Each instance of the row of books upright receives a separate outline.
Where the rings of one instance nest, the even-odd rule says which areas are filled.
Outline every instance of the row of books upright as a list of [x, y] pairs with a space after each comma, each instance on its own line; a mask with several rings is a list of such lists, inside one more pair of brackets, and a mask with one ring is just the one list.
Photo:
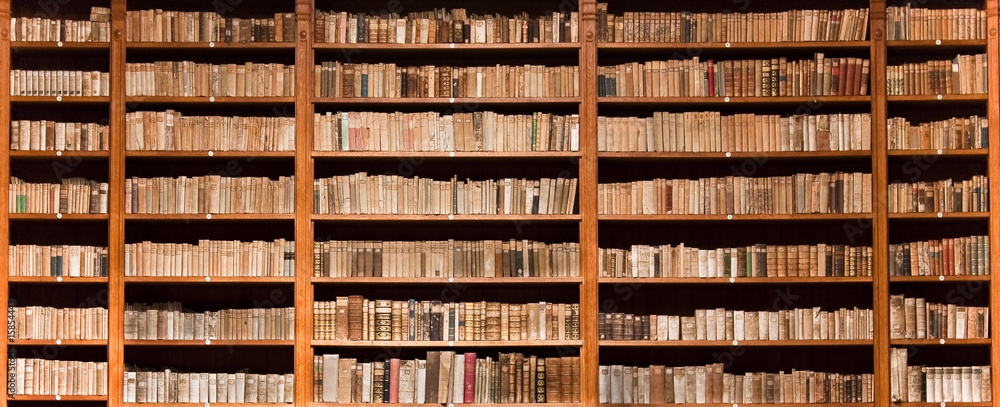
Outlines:
[[354, 63], [334, 61], [314, 65], [314, 93], [315, 97], [360, 98], [463, 98], [482, 97], [505, 98], [550, 97], [579, 97], [580, 71], [578, 66], [554, 66], [532, 65], [515, 66], [505, 65], [460, 67], [425, 65], [421, 66], [399, 66], [394, 63]]
[[294, 212], [294, 175], [273, 180], [267, 177], [230, 177], [218, 175], [187, 177], [125, 178], [125, 213], [146, 214], [181, 214], [224, 213], [250, 214], [254, 213], [267, 214], [289, 214]]
[[507, 151], [579, 151], [580, 126], [578, 114], [565, 115], [537, 112], [529, 115], [505, 114], [488, 111], [465, 113], [441, 114], [436, 112], [397, 113], [382, 112], [328, 112], [324, 114], [316, 113], [314, 124], [314, 149], [318, 151], [476, 151], [496, 152]]
[[923, 298], [906, 297], [902, 295], [891, 295], [889, 300], [890, 316], [890, 335], [892, 339], [960, 339], [989, 338], [990, 328], [989, 307], [983, 306], [969, 306], [953, 303], [932, 303]]
[[295, 117], [275, 117], [255, 116], [251, 117], [201, 116], [187, 116], [180, 112], [171, 109], [164, 111], [141, 111], [126, 113], [126, 150], [134, 151], [295, 151]]
[[752, 340], [868, 340], [873, 339], [872, 309], [844, 308], [833, 311], [823, 311], [820, 307], [764, 311], [727, 310], [723, 308], [709, 309], [696, 309], [693, 316], [665, 315], [637, 315], [622, 313], [598, 313], [598, 334], [600, 340], [629, 341], [647, 340], [664, 341], [724, 340], [729, 341]]
[[111, 9], [106, 7], [91, 7], [90, 11], [89, 20], [74, 21], [74, 20], [37, 17], [11, 17], [10, 24], [10, 40], [15, 42], [22, 41], [53, 41], [76, 42], [110, 42], [110, 31]]
[[852, 57], [828, 58], [822, 53], [816, 53], [813, 60], [790, 61], [785, 58], [722, 61], [704, 60], [696, 56], [691, 59], [675, 59], [663, 61], [636, 62], [598, 67], [597, 90], [599, 97], [764, 97], [791, 96], [866, 96], [869, 88], [870, 60]]
[[386, 43], [409, 44], [459, 43], [493, 44], [498, 43], [578, 43], [579, 12], [549, 12], [534, 17], [524, 13], [513, 16], [469, 14], [465, 8], [447, 9], [419, 12], [411, 12], [404, 15], [395, 12], [373, 14], [330, 11], [315, 11], [315, 42], [320, 43]]
[[100, 396], [107, 395], [108, 387], [108, 369], [107, 362], [90, 362], [70, 360], [58, 360], [35, 358], [13, 358], [8, 360], [8, 395], [67, 395]]
[[493, 278], [514, 277], [580, 277], [579, 243], [548, 243], [523, 239], [504, 241], [497, 240], [467, 241], [450, 239], [446, 241], [333, 241], [314, 242], [314, 277], [321, 277], [458, 278], [465, 277]]
[[888, 190], [888, 204], [890, 213], [924, 213], [947, 212], [982, 212], [989, 211], [989, 189], [987, 176], [977, 175], [968, 180], [957, 181], [950, 179], [909, 183], [890, 183]]
[[125, 244], [124, 275], [144, 277], [273, 277], [294, 277], [295, 248], [294, 241], [279, 239], [272, 241], [255, 241], [245, 242], [201, 239], [196, 244], [178, 243], [155, 243], [148, 241]]
[[600, 42], [656, 43], [775, 42], [802, 41], [862, 41], [867, 39], [869, 12], [868, 8], [837, 10], [793, 10], [770, 13], [742, 13], [736, 12], [714, 13], [671, 12], [625, 12], [620, 15], [608, 12], [608, 3], [597, 3], [597, 37]]
[[208, 11], [165, 11], [161, 9], [126, 11], [126, 40], [136, 42], [224, 42], [228, 43], [267, 42], [291, 42], [295, 37], [296, 20], [294, 13], [276, 13], [270, 18], [228, 18], [218, 12]]
[[109, 96], [110, 86], [110, 76], [108, 72], [92, 71], [46, 70], [33, 70], [11, 69], [10, 75], [11, 83], [10, 95], [15, 96], [81, 96], [86, 97]]
[[108, 151], [110, 137], [109, 126], [105, 124], [90, 123], [58, 122], [47, 120], [11, 120], [10, 151]]
[[314, 382], [316, 402], [337, 403], [491, 404], [534, 403], [580, 403], [580, 357], [541, 357], [516, 353], [500, 353], [496, 358], [472, 352], [460, 353], [452, 351], [428, 351], [425, 359], [408, 360], [392, 359], [383, 361], [367, 362], [334, 354], [315, 355]]
[[889, 245], [888, 259], [890, 259], [888, 272], [890, 276], [926, 276], [930, 275], [945, 276], [961, 275], [968, 276], [986, 276], [990, 274], [990, 246], [988, 236], [982, 235], [940, 239], [894, 244]]
[[453, 214], [539, 214], [562, 215], [576, 213], [577, 178], [544, 178], [536, 180], [506, 178], [498, 180], [462, 181], [455, 177], [448, 182], [418, 177], [411, 178], [394, 175], [369, 175], [363, 172], [354, 174], [314, 180], [314, 207], [317, 214], [417, 214], [430, 215]]
[[109, 184], [84, 179], [79, 177], [63, 178], [60, 183], [27, 183], [16, 177], [11, 177], [9, 189], [9, 212], [16, 213], [102, 214], [107, 213]]
[[960, 402], [992, 402], [991, 366], [968, 366], [936, 367], [921, 365], [909, 365], [907, 348], [891, 348], [890, 361], [890, 392], [893, 402], [930, 402], [937, 403]]
[[568, 304], [545, 302], [522, 304], [512, 304], [496, 302], [471, 302], [443, 303], [439, 300], [429, 301], [370, 300], [361, 296], [342, 296], [333, 301], [317, 301], [314, 305], [314, 338], [322, 340], [369, 341], [538, 341], [552, 340], [567, 341], [580, 340], [579, 323], [579, 304]]
[[660, 364], [644, 367], [617, 365], [599, 365], [599, 403], [658, 404], [665, 403], [688, 404], [748, 404], [807, 403], [814, 404], [837, 403], [873, 403], [874, 376], [870, 374], [842, 374], [793, 369], [790, 373], [749, 372], [742, 374], [725, 373], [723, 362], [702, 366], [666, 367]]
[[145, 63], [126, 63], [126, 96], [211, 97], [293, 97], [295, 90], [295, 66], [277, 63], [214, 64], [186, 61], [158, 61]]
[[925, 62], [911, 63], [886, 67], [887, 94], [891, 96], [902, 95], [936, 95], [983, 94], [988, 93], [988, 56], [984, 53], [972, 55], [958, 55], [952, 60], [934, 60]]
[[701, 112], [654, 112], [651, 117], [598, 117], [598, 151], [631, 152], [766, 152], [789, 151], [869, 151], [871, 147], [871, 115], [867, 113], [853, 114], [796, 115], [788, 116], [746, 113], [723, 116], [720, 112]]
[[871, 173], [838, 173], [798, 174], [789, 176], [759, 177], [730, 176], [695, 179], [660, 179], [614, 183], [603, 183], [598, 185], [598, 213], [610, 215], [670, 214], [781, 214], [838, 213], [870, 213], [872, 209], [871, 188]]
[[127, 303], [124, 315], [124, 339], [130, 340], [294, 340], [294, 308], [266, 308], [228, 309], [197, 312], [184, 308], [180, 302], [150, 304], [140, 303]]
[[944, 9], [914, 8], [910, 2], [902, 6], [892, 6], [886, 7], [886, 40], [961, 40], [986, 39], [987, 27], [986, 10], [981, 10], [968, 8]]
[[25, 277], [108, 277], [109, 261], [107, 247], [84, 246], [78, 245], [19, 245], [9, 245], [8, 269], [10, 276]]
[[632, 245], [629, 249], [601, 248], [598, 268], [601, 278], [650, 278], [665, 277], [672, 278], [819, 277], [872, 276], [872, 248], [822, 243], [815, 245], [778, 245], [760, 244], [729, 248], [701, 249], [680, 244], [674, 245]]
[[913, 123], [901, 117], [895, 117], [888, 120], [887, 136], [890, 150], [937, 149], [987, 149], [989, 145], [988, 137], [989, 123], [987, 117], [971, 116], [967, 118], [957, 117], [945, 120], [922, 123]]
[[168, 369], [161, 371], [141, 370], [133, 366], [126, 366], [123, 390], [123, 402], [128, 403], [242, 403], [259, 404], [290, 403], [294, 402], [294, 374], [258, 374], [242, 372], [236, 373], [195, 373], [179, 372]]
[[11, 341], [20, 340], [104, 340], [108, 338], [108, 312], [106, 308], [58, 308], [42, 306], [17, 306], [11, 308], [12, 312], [8, 332], [8, 336]]

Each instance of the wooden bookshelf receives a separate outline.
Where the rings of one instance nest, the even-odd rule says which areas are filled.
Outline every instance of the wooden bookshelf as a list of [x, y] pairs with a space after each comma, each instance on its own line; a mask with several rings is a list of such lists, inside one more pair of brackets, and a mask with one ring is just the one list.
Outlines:
[[[891, 403], [889, 349], [904, 346], [926, 347], [931, 361], [947, 360], [948, 352], [984, 351], [996, 377], [1000, 363], [1000, 294], [1000, 276], [888, 276], [889, 243], [933, 239], [964, 227], [989, 236], [991, 265], [1000, 263], [1000, 212], [888, 213], [887, 186], [895, 181], [896, 162], [922, 157], [947, 157], [949, 162], [984, 161], [991, 189], [990, 208], [1000, 206], [1000, 61], [1000, 0], [979, 0], [988, 15], [987, 40], [886, 41], [886, 8], [899, 2], [884, 0], [859, 1], [871, 10], [868, 41], [834, 41], [667, 43], [608, 43], [597, 40], [597, 0], [570, 1], [580, 13], [579, 42], [506, 44], [339, 44], [314, 42], [314, 10], [341, 7], [340, 2], [281, 0], [274, 3], [297, 16], [292, 42], [181, 42], [159, 43], [126, 41], [125, 11], [149, 6], [120, 0], [93, 4], [111, 7], [111, 42], [11, 42], [9, 18], [37, 12], [15, 9], [21, 2], [0, 0], [0, 89], [10, 89], [10, 70], [19, 68], [20, 58], [68, 54], [55, 64], [68, 70], [80, 54], [106, 62], [112, 80], [110, 97], [13, 96], [0, 91], [0, 145], [10, 145], [10, 121], [47, 116], [79, 122], [80, 111], [96, 111], [111, 127], [109, 151], [9, 151], [0, 152], [0, 167], [12, 174], [25, 163], [73, 163], [93, 170], [110, 184], [107, 214], [41, 214], [0, 212], [0, 259], [7, 259], [11, 245], [69, 238], [109, 247], [110, 277], [16, 277], [6, 261], [0, 261], [0, 312], [7, 311], [11, 300], [30, 292], [52, 291], [51, 300], [62, 301], [61, 294], [106, 295], [109, 318], [108, 340], [0, 340], [0, 354], [17, 347], [64, 347], [85, 352], [107, 349], [108, 396], [19, 396], [0, 398], [0, 407], [40, 402], [64, 402], [123, 407], [161, 407], [156, 403], [125, 403], [123, 371], [134, 355], [152, 357], [169, 352], [214, 352], [232, 346], [252, 360], [279, 359], [295, 373], [295, 406], [360, 407], [369, 404], [313, 402], [313, 356], [321, 353], [371, 354], [386, 346], [419, 356], [421, 349], [458, 347], [491, 354], [511, 348], [528, 353], [568, 349], [581, 355], [582, 403], [547, 403], [546, 407], [598, 407], [598, 366], [623, 363], [618, 359], [631, 351], [650, 364], [667, 364], [688, 354], [744, 345], [759, 353], [813, 352], [831, 360], [854, 357], [859, 371], [874, 373], [874, 403], [830, 403], [831, 407], [941, 407], [942, 403]], [[366, 290], [410, 291], [432, 297], [441, 287], [468, 286], [471, 292], [520, 291], [569, 296], [580, 303], [580, 341], [330, 341], [313, 339], [314, 301]], [[634, 341], [598, 341], [597, 313], [622, 289], [639, 298], [662, 300], [660, 295], [691, 290], [738, 290], [763, 293], [778, 289], [828, 291], [819, 306], [851, 298], [873, 310], [875, 327], [872, 340]], [[559, 167], [579, 178], [578, 213], [570, 215], [318, 215], [313, 209], [313, 181], [341, 168], [427, 159], [422, 168], [530, 172], [535, 165]], [[872, 213], [836, 214], [690, 215], [598, 215], [598, 183], [635, 179], [633, 170], [651, 174], [683, 167], [704, 167], [724, 176], [745, 161], [764, 158], [783, 175], [849, 167], [873, 174]], [[758, 53], [774, 57], [816, 53], [871, 58], [869, 96], [708, 97], [598, 97], [597, 68], [619, 62], [646, 61], [693, 49], [717, 60], [738, 59]], [[337, 278], [313, 276], [313, 243], [326, 240], [368, 240], [373, 235], [423, 236], [430, 240], [448, 239], [452, 233], [489, 235], [507, 227], [506, 238], [580, 242], [580, 277], [485, 278]], [[338, 109], [411, 112], [538, 111], [580, 115], [580, 151], [451, 152], [317, 151], [313, 144], [313, 113]], [[871, 113], [871, 149], [862, 151], [691, 152], [598, 152], [597, 117], [708, 110], [736, 113], [794, 114], [803, 107], [812, 112]], [[642, 244], [677, 243], [693, 238], [720, 242], [715, 247], [733, 247], [757, 236], [737, 235], [731, 230], [754, 227], [771, 240], [815, 244], [824, 238], [873, 249], [872, 277], [600, 278], [600, 247], [626, 248], [644, 237]], [[580, 65], [579, 97], [496, 98], [327, 98], [314, 96], [313, 67], [320, 62], [345, 60], [355, 56], [362, 62], [433, 61], [469, 60], [486, 67], [516, 57], [547, 65]], [[257, 160], [287, 165], [295, 176], [295, 213], [289, 214], [125, 214], [124, 180], [139, 172], [171, 172], [192, 163], [210, 165]], [[124, 340], [124, 310], [135, 294], [217, 292], [222, 303], [251, 290], [287, 291], [281, 307], [295, 307], [295, 340]], [[124, 275], [125, 248], [143, 228], [191, 239], [229, 240], [251, 231], [295, 241], [295, 277], [141, 277]], [[295, 151], [132, 151], [126, 149], [126, 112], [164, 108], [224, 115], [267, 114], [273, 108], [295, 116]], [[295, 97], [176, 97], [126, 96], [126, 64], [138, 55], [144, 60], [219, 59], [280, 59], [287, 64], [294, 53]], [[889, 296], [898, 292], [946, 290], [957, 283], [986, 285], [981, 300], [991, 308], [990, 339], [889, 339]], [[886, 90], [886, 66], [927, 57], [982, 52], [988, 55], [989, 90], [986, 94], [889, 96]], [[975, 150], [889, 150], [887, 138], [887, 118], [902, 115], [917, 119], [958, 111], [988, 117], [990, 148]], [[685, 4], [648, 4], [631, 1], [611, 5], [626, 11], [683, 10]], [[801, 8], [799, 3], [773, 1], [750, 4], [751, 12]], [[476, 4], [487, 12], [545, 5], [516, 1], [509, 4]], [[993, 407], [1000, 401], [1000, 386], [993, 384], [993, 402], [947, 403], [947, 407]], [[406, 11], [462, 6], [436, 0], [419, 0]], [[9, 177], [0, 177], [0, 206], [9, 204]], [[280, 407], [289, 403], [225, 403], [231, 407]], [[713, 0], [697, 8], [731, 8], [730, 2]], [[603, 404], [607, 407], [668, 407], [664, 404]], [[856, 244], [848, 228], [863, 225], [861, 242]], [[758, 407], [805, 407], [806, 403], [774, 403]], [[393, 404], [387, 407], [442, 407], [430, 404]], [[274, 6], [244, 3], [244, 12]], [[820, 239], [808, 233], [819, 228], [830, 230]], [[203, 403], [173, 403], [169, 406], [206, 407]], [[949, 7], [945, 0], [933, 0], [931, 7]], [[236, 369], [226, 361], [219, 371]], [[949, 173], [946, 162], [934, 168]], [[281, 354], [260, 358], [255, 352]], [[53, 230], [46, 236], [31, 229]], [[188, 2], [185, 7], [212, 7]], [[734, 407], [709, 403], [704, 407]], [[517, 407], [539, 404], [503, 404]]]

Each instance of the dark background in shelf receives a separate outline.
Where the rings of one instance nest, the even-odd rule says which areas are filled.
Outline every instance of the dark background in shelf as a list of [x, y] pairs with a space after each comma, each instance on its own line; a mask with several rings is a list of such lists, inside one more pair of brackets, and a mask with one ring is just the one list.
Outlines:
[[442, 285], [410, 285], [356, 286], [316, 285], [314, 295], [315, 301], [334, 301], [337, 296], [360, 295], [370, 300], [385, 299], [404, 301], [411, 299], [423, 301], [461, 302], [478, 301], [513, 303], [524, 303], [544, 301], [548, 303], [579, 303], [579, 291], [574, 288], [556, 288], [544, 286], [528, 287], [519, 286], [515, 287], [492, 285], [469, 285], [457, 283]]
[[600, 361], [602, 365], [617, 364], [646, 367], [651, 365], [682, 366], [702, 366], [712, 363], [724, 363], [724, 372], [738, 374], [747, 372], [790, 373], [792, 369], [842, 373], [872, 373], [872, 365], [865, 363], [857, 363], [858, 360], [872, 361], [872, 352], [870, 348], [860, 347], [828, 349], [822, 353], [815, 348], [755, 348], [735, 346], [712, 348], [684, 348], [682, 352], [675, 348], [661, 349], [651, 349], [643, 348], [641, 352], [629, 348], [609, 349], [602, 349]]
[[724, 308], [731, 310], [760, 311], [777, 311], [820, 306], [823, 311], [832, 311], [842, 308], [871, 308], [871, 288], [865, 285], [823, 286], [810, 286], [782, 285], [759, 287], [752, 287], [732, 285], [722, 286], [671, 286], [637, 283], [618, 283], [609, 285], [602, 285], [598, 291], [600, 301], [599, 312], [621, 312], [642, 315], [672, 315], [695, 316], [695, 309]]

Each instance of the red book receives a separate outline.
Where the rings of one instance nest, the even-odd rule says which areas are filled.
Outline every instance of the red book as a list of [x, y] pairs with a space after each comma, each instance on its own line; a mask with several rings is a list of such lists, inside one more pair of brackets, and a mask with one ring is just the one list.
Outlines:
[[708, 97], [714, 97], [715, 95], [714, 68], [715, 70], [714, 60], [708, 60], [708, 92], [709, 90]]
[[475, 403], [475, 382], [476, 360], [476, 353], [465, 353], [465, 377], [464, 382], [465, 386], [464, 401], [466, 403]]
[[389, 403], [399, 403], [399, 386], [400, 364], [400, 359], [396, 358], [392, 358], [390, 361], [390, 379], [389, 381], [390, 387], [382, 391], [389, 392]]

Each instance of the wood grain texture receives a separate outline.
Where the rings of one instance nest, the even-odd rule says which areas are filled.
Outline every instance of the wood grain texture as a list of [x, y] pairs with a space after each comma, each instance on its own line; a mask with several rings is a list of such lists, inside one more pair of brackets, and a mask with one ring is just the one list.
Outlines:
[[313, 159], [310, 154], [313, 150], [313, 106], [311, 102], [313, 90], [313, 32], [315, 2], [311, 0], [295, 0], [295, 6], [297, 26], [295, 36], [296, 85], [295, 112], [296, 121], [295, 190], [295, 242], [296, 252], [294, 292], [295, 322], [294, 364], [295, 384], [295, 404], [303, 407], [313, 401], [313, 349], [311, 344], [313, 329], [313, 289], [311, 280], [313, 264], [313, 222], [310, 214], [314, 213], [313, 205]]
[[125, 261], [125, 196], [124, 192], [126, 173], [125, 163], [126, 137], [126, 66], [125, 31], [126, 0], [112, 0], [111, 5], [112, 20], [111, 29], [111, 65], [110, 70], [112, 99], [110, 116], [111, 132], [109, 163], [109, 189], [108, 206], [110, 215], [108, 228], [109, 258], [108, 312], [109, 316], [108, 343], [108, 407], [120, 407], [124, 402], [124, 386], [125, 358], [124, 339], [125, 283], [124, 279]]
[[887, 50], [885, 40], [886, 20], [886, 0], [871, 0], [870, 5], [871, 71], [870, 75], [871, 81], [870, 92], [872, 96], [871, 104], [872, 126], [872, 180], [873, 218], [870, 231], [873, 248], [874, 272], [872, 291], [872, 304], [874, 323], [873, 331], [874, 343], [873, 353], [874, 395], [875, 407], [887, 407], [891, 406], [889, 354], [890, 356], [889, 325], [888, 234], [888, 164], [886, 79]]
[[[1000, 75], [1000, 38], [997, 33], [1000, 28], [1000, 0], [986, 0], [987, 26], [987, 62], [989, 70], [987, 114], [990, 123], [1000, 123]], [[990, 213], [988, 229], [991, 249], [990, 253], [991, 267], [1000, 264], [1000, 252], [997, 248], [1000, 243], [1000, 188], [1000, 143], [989, 143], [988, 169], [988, 179], [990, 191], [989, 201]], [[997, 372], [1000, 367], [1000, 337], [997, 333], [1000, 328], [1000, 296], [997, 289], [1000, 285], [1000, 274], [991, 269], [991, 289], [989, 294], [991, 343], [990, 362], [993, 372]], [[1000, 402], [1000, 386], [997, 379], [993, 379], [992, 388], [992, 403]], [[988, 137], [991, 141], [1000, 139], [1000, 126], [990, 125]]]

